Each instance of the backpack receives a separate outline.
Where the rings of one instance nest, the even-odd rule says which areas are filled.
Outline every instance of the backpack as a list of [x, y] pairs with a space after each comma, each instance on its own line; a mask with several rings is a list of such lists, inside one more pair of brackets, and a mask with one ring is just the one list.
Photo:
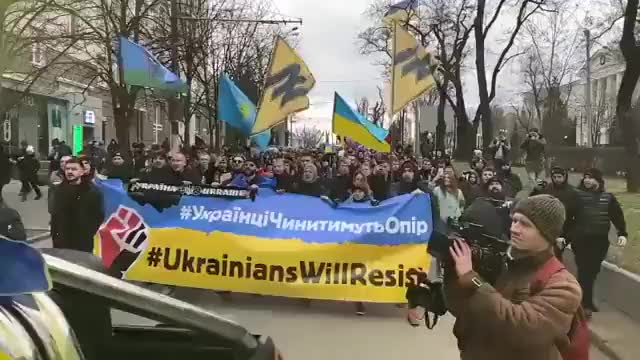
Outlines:
[[[590, 334], [586, 317], [584, 311], [580, 305], [575, 314], [569, 331], [567, 335], [570, 342], [568, 346], [558, 346], [563, 360], [589, 360]], [[560, 261], [557, 257], [553, 256], [543, 265], [534, 278], [534, 283], [536, 288], [541, 290], [546, 284], [552, 276], [560, 271], [565, 270], [565, 266]]]

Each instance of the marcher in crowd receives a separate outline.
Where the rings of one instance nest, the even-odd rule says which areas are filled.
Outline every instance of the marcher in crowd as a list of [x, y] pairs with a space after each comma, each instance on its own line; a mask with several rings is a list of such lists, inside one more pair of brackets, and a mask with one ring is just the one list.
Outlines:
[[571, 234], [575, 226], [576, 217], [580, 202], [578, 195], [578, 191], [568, 183], [568, 172], [564, 169], [560, 167], [552, 167], [550, 172], [551, 174], [551, 182], [545, 186], [541, 183], [532, 191], [531, 195], [546, 194], [551, 195], [559, 199], [564, 205], [566, 212], [566, 219], [563, 228], [562, 236], [558, 240], [558, 255], [560, 255], [561, 251], [571, 242], [572, 238]]
[[117, 152], [112, 155], [109, 164], [106, 165], [105, 175], [110, 179], [119, 179], [126, 183], [130, 181], [134, 174], [133, 172], [133, 168], [126, 163], [124, 157], [120, 152]]
[[385, 160], [381, 160], [375, 167], [373, 173], [369, 178], [369, 184], [373, 193], [373, 196], [376, 200], [383, 201], [390, 197], [390, 193], [392, 181], [391, 176], [389, 173], [390, 169], [389, 163]]
[[67, 162], [73, 158], [69, 155], [65, 155], [60, 158], [59, 165], [60, 163], [59, 169], [51, 173], [49, 178], [48, 199], [48, 211], [50, 215], [53, 211], [55, 200], [55, 189], [65, 181], [65, 170]]
[[275, 181], [275, 190], [280, 193], [291, 192], [293, 189], [293, 177], [287, 172], [284, 158], [278, 158], [274, 160], [273, 172]]
[[520, 178], [516, 173], [512, 172], [511, 164], [507, 162], [503, 162], [501, 167], [498, 168], [498, 175], [504, 182], [505, 190], [505, 194], [510, 197], [515, 197], [523, 188], [522, 182]]
[[442, 221], [446, 223], [457, 220], [461, 215], [465, 207], [465, 199], [462, 191], [458, 188], [458, 184], [455, 175], [445, 174], [441, 184], [434, 188], [433, 194], [436, 199], [439, 206], [439, 214]]
[[613, 223], [618, 233], [617, 245], [621, 247], [626, 246], [627, 240], [626, 224], [623, 211], [615, 195], [605, 190], [605, 181], [600, 170], [592, 168], [586, 171], [578, 188], [579, 204], [575, 222], [576, 224], [574, 234], [569, 236], [574, 254], [578, 271], [578, 280], [583, 290], [582, 304], [588, 316], [598, 311], [593, 298], [594, 285], [601, 268], [601, 263], [606, 257], [609, 247], [608, 235], [610, 230], [610, 224]]
[[330, 181], [328, 197], [332, 200], [337, 202], [341, 202], [346, 200], [349, 196], [349, 191], [351, 184], [352, 179], [351, 174], [349, 163], [348, 159], [343, 159], [339, 164], [337, 171], [337, 175]]
[[323, 187], [321, 182], [318, 177], [317, 168], [312, 162], [307, 162], [303, 169], [302, 175], [300, 179], [294, 187], [294, 193], [317, 197], [321, 197], [325, 194], [325, 190]]
[[85, 176], [86, 170], [82, 163], [77, 159], [69, 159], [65, 165], [65, 181], [55, 189], [55, 202], [51, 216], [52, 238], [54, 248], [65, 248], [88, 252], [93, 252], [93, 238], [99, 227], [104, 222], [103, 196], [89, 178]]

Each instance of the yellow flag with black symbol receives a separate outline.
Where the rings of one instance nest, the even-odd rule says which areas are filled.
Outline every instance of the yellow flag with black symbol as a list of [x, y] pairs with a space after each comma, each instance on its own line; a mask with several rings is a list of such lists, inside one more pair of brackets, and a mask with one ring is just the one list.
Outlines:
[[392, 83], [392, 97], [391, 101], [393, 114], [398, 112], [409, 103], [414, 100], [428, 90], [435, 86], [435, 80], [433, 74], [435, 67], [435, 63], [431, 56], [422, 45], [418, 43], [417, 39], [406, 30], [396, 23], [394, 27], [393, 52]]
[[256, 119], [251, 133], [256, 134], [264, 131], [284, 121], [289, 114], [308, 109], [310, 104], [308, 95], [315, 84], [315, 78], [303, 60], [287, 43], [284, 39], [277, 37], [274, 49]]

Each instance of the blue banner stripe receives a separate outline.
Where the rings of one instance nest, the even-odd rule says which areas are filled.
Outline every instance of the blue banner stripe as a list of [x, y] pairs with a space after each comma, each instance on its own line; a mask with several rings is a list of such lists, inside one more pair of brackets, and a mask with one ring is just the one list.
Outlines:
[[255, 201], [187, 196], [182, 196], [178, 203], [160, 212], [149, 204], [142, 205], [129, 197], [119, 180], [102, 180], [97, 183], [105, 196], [105, 213], [109, 216], [116, 213], [123, 207], [135, 211], [149, 228], [185, 228], [208, 232], [219, 231], [268, 239], [299, 239], [308, 243], [342, 243], [349, 242], [380, 245], [390, 245], [420, 243], [426, 243], [432, 232], [431, 204], [429, 194], [408, 194], [390, 199], [377, 206], [372, 206], [368, 203], [341, 204], [335, 209], [318, 198], [293, 194], [277, 194], [269, 189], [261, 189]]

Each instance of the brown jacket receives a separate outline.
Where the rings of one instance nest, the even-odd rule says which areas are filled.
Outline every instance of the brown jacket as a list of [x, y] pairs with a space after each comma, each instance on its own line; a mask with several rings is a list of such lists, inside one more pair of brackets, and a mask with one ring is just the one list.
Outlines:
[[446, 271], [449, 275], [445, 277], [445, 288], [449, 310], [457, 318], [454, 328], [454, 334], [458, 340], [462, 360], [562, 360], [558, 348], [569, 345], [568, 334], [573, 317], [579, 306], [581, 299], [581, 289], [574, 276], [564, 269], [552, 276], [543, 288], [531, 291], [532, 283], [537, 272], [552, 255], [551, 251], [540, 254], [511, 262], [498, 280], [495, 288], [485, 282], [479, 289], [470, 281], [474, 276], [479, 278], [478, 273], [472, 272], [459, 278], [450, 274], [456, 271]]

